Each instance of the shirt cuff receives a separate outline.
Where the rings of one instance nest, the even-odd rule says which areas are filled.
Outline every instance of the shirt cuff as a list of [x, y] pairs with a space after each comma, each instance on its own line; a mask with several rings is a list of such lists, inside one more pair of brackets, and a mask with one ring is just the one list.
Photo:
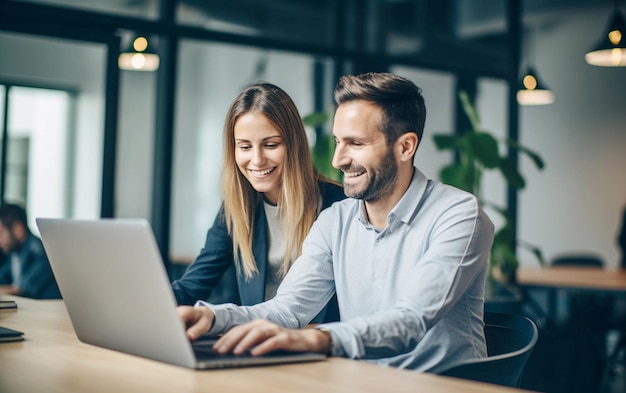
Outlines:
[[216, 307], [212, 304], [201, 300], [197, 300], [193, 307], [207, 307], [213, 312], [214, 316], [212, 324], [210, 328], [207, 332], [208, 335], [217, 335], [223, 333], [224, 326], [220, 326], [218, 322], [221, 318], [221, 320], [225, 319], [218, 317], [219, 313]]

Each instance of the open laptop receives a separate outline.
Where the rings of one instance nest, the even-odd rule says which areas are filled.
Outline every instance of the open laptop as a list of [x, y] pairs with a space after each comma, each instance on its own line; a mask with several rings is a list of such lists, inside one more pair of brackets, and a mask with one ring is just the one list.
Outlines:
[[242, 355], [219, 355], [212, 350], [213, 340], [201, 340], [191, 343], [186, 336], [184, 326], [176, 311], [177, 304], [150, 224], [145, 219], [110, 219], [87, 220], [37, 218], [36, 223], [76, 334], [81, 342], [194, 369], [204, 369], [260, 365], [321, 360], [325, 358], [324, 354], [288, 352], [281, 351], [262, 356]]

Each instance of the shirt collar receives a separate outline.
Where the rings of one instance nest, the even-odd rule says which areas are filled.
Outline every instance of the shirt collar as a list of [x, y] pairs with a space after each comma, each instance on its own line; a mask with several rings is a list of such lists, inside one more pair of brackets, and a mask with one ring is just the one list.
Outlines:
[[[389, 214], [387, 218], [388, 224], [394, 217], [398, 217], [403, 223], [408, 223], [414, 215], [416, 208], [420, 204], [416, 202], [421, 200], [425, 193], [428, 182], [428, 180], [424, 174], [416, 168], [414, 166], [414, 173], [409, 187], [400, 200], [394, 207]], [[359, 200], [360, 214], [359, 221], [366, 226], [369, 225], [364, 200]]]

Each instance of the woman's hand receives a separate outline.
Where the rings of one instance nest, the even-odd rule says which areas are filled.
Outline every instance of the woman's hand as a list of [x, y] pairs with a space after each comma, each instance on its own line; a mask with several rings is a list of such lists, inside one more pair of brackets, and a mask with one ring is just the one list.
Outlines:
[[202, 306], [198, 307], [184, 306], [180, 306], [176, 308], [179, 315], [183, 321], [186, 328], [187, 337], [192, 341], [195, 340], [208, 331], [212, 326], [214, 318], [214, 314], [210, 308]]

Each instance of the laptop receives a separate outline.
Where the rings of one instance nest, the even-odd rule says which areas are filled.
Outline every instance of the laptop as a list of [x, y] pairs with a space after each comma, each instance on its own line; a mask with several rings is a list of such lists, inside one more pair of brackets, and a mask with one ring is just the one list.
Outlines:
[[110, 219], [88, 220], [37, 218], [36, 223], [75, 332], [81, 342], [193, 369], [211, 369], [323, 360], [325, 354], [278, 351], [263, 356], [218, 354], [211, 349], [216, 338], [208, 338], [190, 342], [186, 336], [184, 325], [176, 311], [177, 304], [150, 224], [144, 219]]

